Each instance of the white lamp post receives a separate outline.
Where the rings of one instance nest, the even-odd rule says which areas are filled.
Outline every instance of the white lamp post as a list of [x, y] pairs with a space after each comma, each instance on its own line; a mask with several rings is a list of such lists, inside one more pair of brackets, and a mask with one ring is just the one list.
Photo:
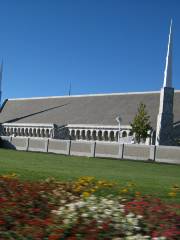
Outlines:
[[119, 131], [118, 138], [118, 142], [120, 142], [120, 136], [121, 124], [121, 120], [122, 120], [120, 116], [117, 116], [116, 119], [117, 123], [118, 121], [119, 127]]

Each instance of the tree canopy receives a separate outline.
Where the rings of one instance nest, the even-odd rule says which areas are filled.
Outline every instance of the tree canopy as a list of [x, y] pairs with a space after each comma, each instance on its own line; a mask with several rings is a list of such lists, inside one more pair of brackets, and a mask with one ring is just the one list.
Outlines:
[[138, 111], [133, 120], [130, 124], [132, 128], [131, 132], [135, 134], [135, 138], [138, 143], [142, 142], [141, 141], [141, 140], [145, 140], [149, 135], [149, 130], [151, 130], [152, 129], [150, 121], [150, 117], [146, 109], [146, 105], [142, 103], [140, 103], [138, 109]]

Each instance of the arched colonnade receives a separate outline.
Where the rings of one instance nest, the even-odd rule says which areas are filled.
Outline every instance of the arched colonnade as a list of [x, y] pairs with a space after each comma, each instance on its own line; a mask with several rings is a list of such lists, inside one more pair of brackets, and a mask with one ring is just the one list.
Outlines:
[[32, 137], [40, 137], [44, 138], [44, 137], [48, 138], [52, 138], [53, 136], [53, 129], [51, 128], [43, 128], [27, 127], [4, 127], [3, 130], [3, 135], [8, 136], [15, 136]]
[[[69, 135], [72, 140], [82, 140], [105, 141], [109, 141], [113, 142], [114, 141], [118, 141], [119, 130], [110, 130], [102, 129], [104, 130], [98, 129], [69, 129]], [[120, 133], [120, 138], [131, 136], [132, 136], [131, 131], [129, 130], [121, 130]]]

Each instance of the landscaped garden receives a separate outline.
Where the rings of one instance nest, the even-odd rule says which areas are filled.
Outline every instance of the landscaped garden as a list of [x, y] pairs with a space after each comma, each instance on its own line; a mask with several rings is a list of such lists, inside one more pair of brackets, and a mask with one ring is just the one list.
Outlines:
[[31, 239], [56, 240], [67, 239], [71, 240], [80, 239], [98, 240], [99, 239], [112, 239], [116, 240], [125, 239], [135, 239], [139, 240], [144, 239], [180, 239], [180, 166], [163, 164], [147, 163], [135, 161], [121, 160], [87, 158], [83, 157], [73, 157], [51, 154], [19, 152], [10, 150], [0, 149], [0, 239], [13, 239], [26, 240]]

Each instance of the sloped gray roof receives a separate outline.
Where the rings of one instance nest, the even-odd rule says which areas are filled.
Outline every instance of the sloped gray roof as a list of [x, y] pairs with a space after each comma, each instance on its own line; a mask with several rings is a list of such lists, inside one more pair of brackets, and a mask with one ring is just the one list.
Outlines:
[[[146, 104], [148, 113], [151, 118], [151, 124], [153, 128], [156, 128], [156, 124], [159, 105], [159, 92], [148, 92], [144, 93], [131, 93], [123, 94], [119, 93], [115, 94], [83, 95], [79, 96], [69, 96], [36, 98], [18, 99], [10, 99], [5, 102], [0, 114], [0, 123], [14, 122], [23, 123], [52, 123], [60, 125], [73, 124], [83, 124], [106, 125], [118, 125], [115, 119], [119, 114], [122, 118], [122, 125], [129, 125], [137, 112], [137, 108], [140, 102]], [[174, 99], [174, 122], [180, 121], [180, 91], [176, 91]]]

